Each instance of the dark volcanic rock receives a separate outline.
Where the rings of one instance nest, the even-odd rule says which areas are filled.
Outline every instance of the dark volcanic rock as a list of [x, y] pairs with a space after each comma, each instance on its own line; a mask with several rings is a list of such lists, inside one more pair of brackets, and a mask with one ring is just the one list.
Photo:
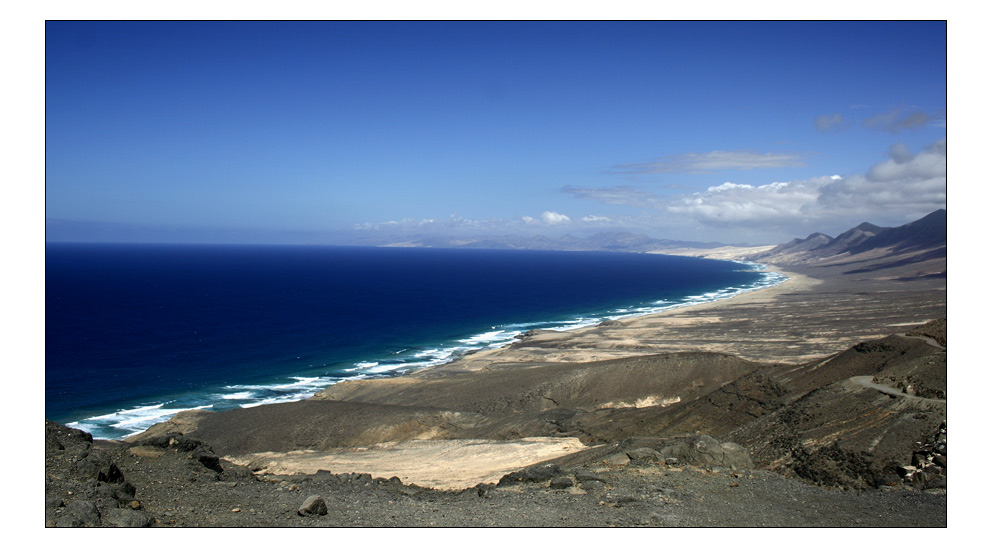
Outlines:
[[321, 515], [326, 515], [328, 512], [327, 506], [323, 498], [318, 495], [312, 495], [305, 500], [298, 510], [298, 514], [302, 516]]
[[642, 447], [626, 452], [627, 456], [633, 461], [637, 461], [658, 462], [664, 459], [658, 451], [647, 447]]
[[501, 478], [498, 484], [500, 486], [521, 482], [540, 483], [550, 480], [562, 472], [561, 467], [552, 463], [551, 465], [541, 465], [532, 467], [519, 471], [507, 474]]
[[58, 524], [59, 527], [69, 527], [92, 526], [100, 525], [100, 515], [97, 506], [93, 501], [85, 500], [75, 500], [67, 505], [65, 509], [65, 516], [59, 519]]
[[149, 527], [152, 522], [152, 518], [144, 511], [127, 508], [110, 508], [103, 517], [103, 524], [109, 526], [115, 527], [134, 528]]
[[753, 462], [747, 450], [738, 444], [731, 442], [720, 442], [707, 435], [694, 435], [668, 440], [657, 450], [662, 459], [675, 458], [679, 463], [699, 466], [704, 465], [716, 465], [735, 468], [753, 468]]
[[862, 489], [877, 486], [883, 473], [869, 453], [844, 450], [836, 444], [810, 451], [800, 447], [793, 451], [794, 462], [789, 466], [799, 477], [816, 484], [829, 487], [851, 487]]

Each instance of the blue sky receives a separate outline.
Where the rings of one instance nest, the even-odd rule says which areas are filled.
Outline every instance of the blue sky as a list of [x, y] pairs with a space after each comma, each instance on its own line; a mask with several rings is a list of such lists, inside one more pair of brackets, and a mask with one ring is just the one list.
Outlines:
[[833, 235], [863, 221], [894, 227], [946, 206], [947, 35], [945, 22], [583, 22], [561, 23], [282, 22], [49, 22], [45, 26], [45, 210], [47, 240], [342, 243], [369, 236], [398, 241], [418, 235], [441, 235], [469, 239], [508, 233], [556, 235], [625, 230], [661, 238], [758, 244], [783, 242], [818, 230]]

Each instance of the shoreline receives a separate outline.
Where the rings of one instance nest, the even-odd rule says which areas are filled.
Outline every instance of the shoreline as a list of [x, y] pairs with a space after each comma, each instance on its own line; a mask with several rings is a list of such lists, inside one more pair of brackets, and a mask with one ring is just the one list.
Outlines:
[[[770, 296], [775, 295], [774, 290], [790, 284], [797, 290], [806, 289], [818, 283], [816, 279], [800, 274], [786, 271], [777, 266], [734, 259], [713, 257], [713, 260], [723, 260], [758, 267], [754, 271], [782, 276], [784, 279], [766, 285], [740, 290], [735, 293], [709, 300], [674, 304], [657, 311], [627, 314], [616, 318], [605, 318], [591, 324], [573, 327], [534, 329], [518, 334], [515, 339], [495, 347], [472, 350], [454, 356], [449, 360], [438, 364], [416, 369], [395, 377], [374, 377], [362, 379], [346, 379], [334, 384], [359, 380], [374, 380], [380, 378], [390, 378], [416, 376], [439, 370], [462, 370], [467, 371], [483, 369], [483, 365], [464, 367], [458, 366], [462, 362], [473, 362], [494, 358], [499, 354], [516, 349], [524, 342], [540, 334], [572, 334], [576, 335], [609, 326], [631, 325], [648, 319], [676, 314], [683, 310], [717, 307], [732, 301], [741, 302], [745, 297], [760, 294]], [[640, 355], [635, 352], [629, 356]], [[711, 258], [701, 256], [697, 258]]]
[[[403, 374], [388, 374], [340, 380], [276, 402], [257, 403], [247, 408], [319, 398], [322, 393], [350, 383], [381, 382], [406, 378], [419, 379], [500, 367], [562, 363], [580, 363], [667, 353], [690, 352], [712, 352], [736, 356], [755, 362], [796, 364], [840, 351], [867, 338], [895, 333], [895, 327], [922, 323], [946, 315], [946, 280], [929, 283], [902, 283], [914, 295], [906, 298], [912, 301], [922, 294], [933, 300], [935, 287], [945, 289], [930, 307], [935, 312], [904, 315], [900, 307], [892, 307], [893, 283], [887, 279], [873, 290], [871, 281], [797, 266], [783, 268], [775, 264], [748, 262], [738, 257], [721, 256], [717, 259], [763, 266], [759, 271], [779, 274], [787, 278], [778, 283], [745, 290], [714, 300], [676, 305], [670, 309], [613, 319], [603, 319], [594, 324], [564, 329], [537, 329], [517, 334], [516, 339], [500, 346], [467, 351], [441, 363], [413, 369]], [[100, 439], [122, 440], [145, 431], [139, 430], [116, 437]], [[865, 311], [887, 311], [882, 315]], [[128, 409], [117, 413], [127, 415]]]
[[[726, 297], [704, 302], [682, 304], [661, 311], [602, 321], [598, 324], [565, 330], [544, 329], [527, 332], [508, 345], [467, 353], [449, 362], [410, 372], [404, 376], [430, 376], [437, 373], [479, 371], [501, 363], [548, 362], [563, 362], [576, 363], [639, 356], [656, 352], [645, 352], [651, 348], [637, 341], [637, 336], [647, 329], [654, 329], [661, 323], [678, 324], [689, 326], [701, 323], [691, 317], [701, 312], [718, 311], [734, 305], [754, 305], [772, 301], [783, 294], [809, 291], [821, 284], [823, 280], [768, 264], [762, 264], [759, 271], [777, 274], [786, 277], [780, 282], [743, 291]], [[569, 352], [547, 352], [538, 349], [559, 347]]]
[[787, 268], [772, 264], [764, 264], [765, 269], [788, 277], [785, 281], [725, 298], [565, 331], [539, 330], [529, 332], [508, 346], [475, 352], [448, 363], [413, 372], [409, 376], [423, 377], [465, 371], [478, 371], [502, 365], [532, 363], [577, 363], [676, 352], [712, 352], [730, 355], [757, 362], [797, 364], [841, 351], [863, 340], [895, 334], [901, 327], [923, 323], [946, 316], [946, 278], [927, 278], [899, 281], [868, 276], [853, 276], [834, 269], [791, 265]]
[[[726, 301], [773, 288], [789, 281], [773, 278], [779, 272], [763, 264], [734, 258], [699, 256], [695, 258], [737, 263], [754, 273], [774, 276], [761, 277], [747, 285], [730, 285], [716, 288], [709, 292], [679, 297], [680, 302], [661, 304], [664, 300], [641, 306], [635, 305], [624, 308], [611, 308], [584, 315], [580, 314], [564, 319], [503, 324], [462, 338], [455, 338], [422, 347], [417, 355], [418, 360], [393, 364], [381, 356], [369, 357], [347, 365], [342, 376], [328, 375], [301, 372], [288, 377], [280, 377], [267, 384], [260, 384], [277, 391], [282, 387], [298, 385], [297, 391], [267, 396], [263, 399], [243, 405], [236, 403], [244, 392], [226, 393], [219, 387], [209, 388], [183, 397], [177, 396], [171, 400], [150, 400], [144, 405], [107, 411], [66, 422], [69, 426], [90, 431], [100, 439], [121, 440], [140, 433], [150, 427], [170, 419], [178, 413], [204, 409], [215, 412], [306, 400], [340, 383], [358, 381], [399, 378], [417, 375], [437, 369], [445, 370], [450, 366], [455, 367], [464, 360], [500, 352], [516, 346], [525, 334], [534, 331], [546, 331], [556, 333], [571, 333], [596, 328], [604, 322], [623, 322]], [[109, 435], [100, 430], [109, 429], [116, 424], [136, 424], [142, 430], [132, 430], [125, 426], [119, 429], [128, 431]], [[233, 387], [243, 387], [240, 383], [231, 382]], [[178, 403], [178, 408], [168, 408]], [[641, 313], [637, 309], [649, 309]]]

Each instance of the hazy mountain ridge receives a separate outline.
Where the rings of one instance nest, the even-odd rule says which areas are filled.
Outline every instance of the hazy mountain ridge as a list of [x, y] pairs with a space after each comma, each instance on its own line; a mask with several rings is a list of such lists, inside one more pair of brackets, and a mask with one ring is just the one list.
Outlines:
[[[863, 223], [833, 238], [820, 233], [814, 233], [804, 239], [796, 239], [763, 252], [748, 256], [750, 260], [781, 264], [803, 264], [821, 266], [857, 265], [859, 267], [847, 272], [865, 272], [914, 265], [924, 275], [946, 275], [947, 222], [945, 209], [939, 209], [918, 220], [893, 228], [880, 227], [867, 223]], [[933, 263], [930, 267], [923, 263]], [[934, 272], [923, 272], [929, 269]]]
[[462, 248], [489, 249], [514, 249], [576, 251], [603, 251], [648, 252], [679, 248], [711, 249], [725, 246], [726, 244], [715, 242], [684, 241], [654, 238], [644, 235], [621, 231], [598, 233], [583, 237], [579, 237], [568, 234], [555, 238], [546, 236], [498, 235], [475, 239], [462, 239], [432, 236], [415, 236], [401, 242], [392, 242], [378, 245], [401, 247]]

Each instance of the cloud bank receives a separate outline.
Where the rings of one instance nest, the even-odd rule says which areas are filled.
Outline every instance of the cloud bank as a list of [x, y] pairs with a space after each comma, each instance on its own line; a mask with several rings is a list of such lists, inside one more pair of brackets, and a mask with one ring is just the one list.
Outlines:
[[657, 210], [659, 214], [716, 228], [752, 227], [765, 229], [776, 228], [799, 235], [800, 227], [832, 221], [838, 225], [855, 224], [865, 220], [903, 222], [917, 218], [937, 209], [946, 207], [946, 138], [914, 154], [903, 144], [895, 144], [888, 152], [889, 159], [873, 166], [863, 175], [842, 176], [838, 175], [760, 185], [738, 184], [727, 182], [693, 194], [670, 197], [662, 197], [650, 191], [630, 186], [603, 188], [584, 188], [566, 187], [561, 190], [577, 197], [615, 205], [626, 205]]
[[651, 190], [630, 185], [598, 188], [566, 186], [561, 191], [574, 197], [603, 204], [632, 208], [629, 214], [595, 212], [573, 217], [559, 211], [547, 210], [538, 215], [484, 220], [467, 219], [454, 215], [446, 219], [411, 219], [356, 225], [354, 229], [409, 234], [459, 235], [471, 239], [497, 233], [586, 232], [617, 229], [648, 233], [656, 237], [730, 242], [777, 243], [815, 231], [841, 231], [864, 221], [886, 226], [896, 226], [921, 217], [939, 208], [946, 208], [946, 138], [915, 152], [902, 143], [891, 146], [886, 160], [870, 167], [865, 173], [845, 176], [831, 175], [759, 185], [725, 182], [696, 193], [662, 196]]

